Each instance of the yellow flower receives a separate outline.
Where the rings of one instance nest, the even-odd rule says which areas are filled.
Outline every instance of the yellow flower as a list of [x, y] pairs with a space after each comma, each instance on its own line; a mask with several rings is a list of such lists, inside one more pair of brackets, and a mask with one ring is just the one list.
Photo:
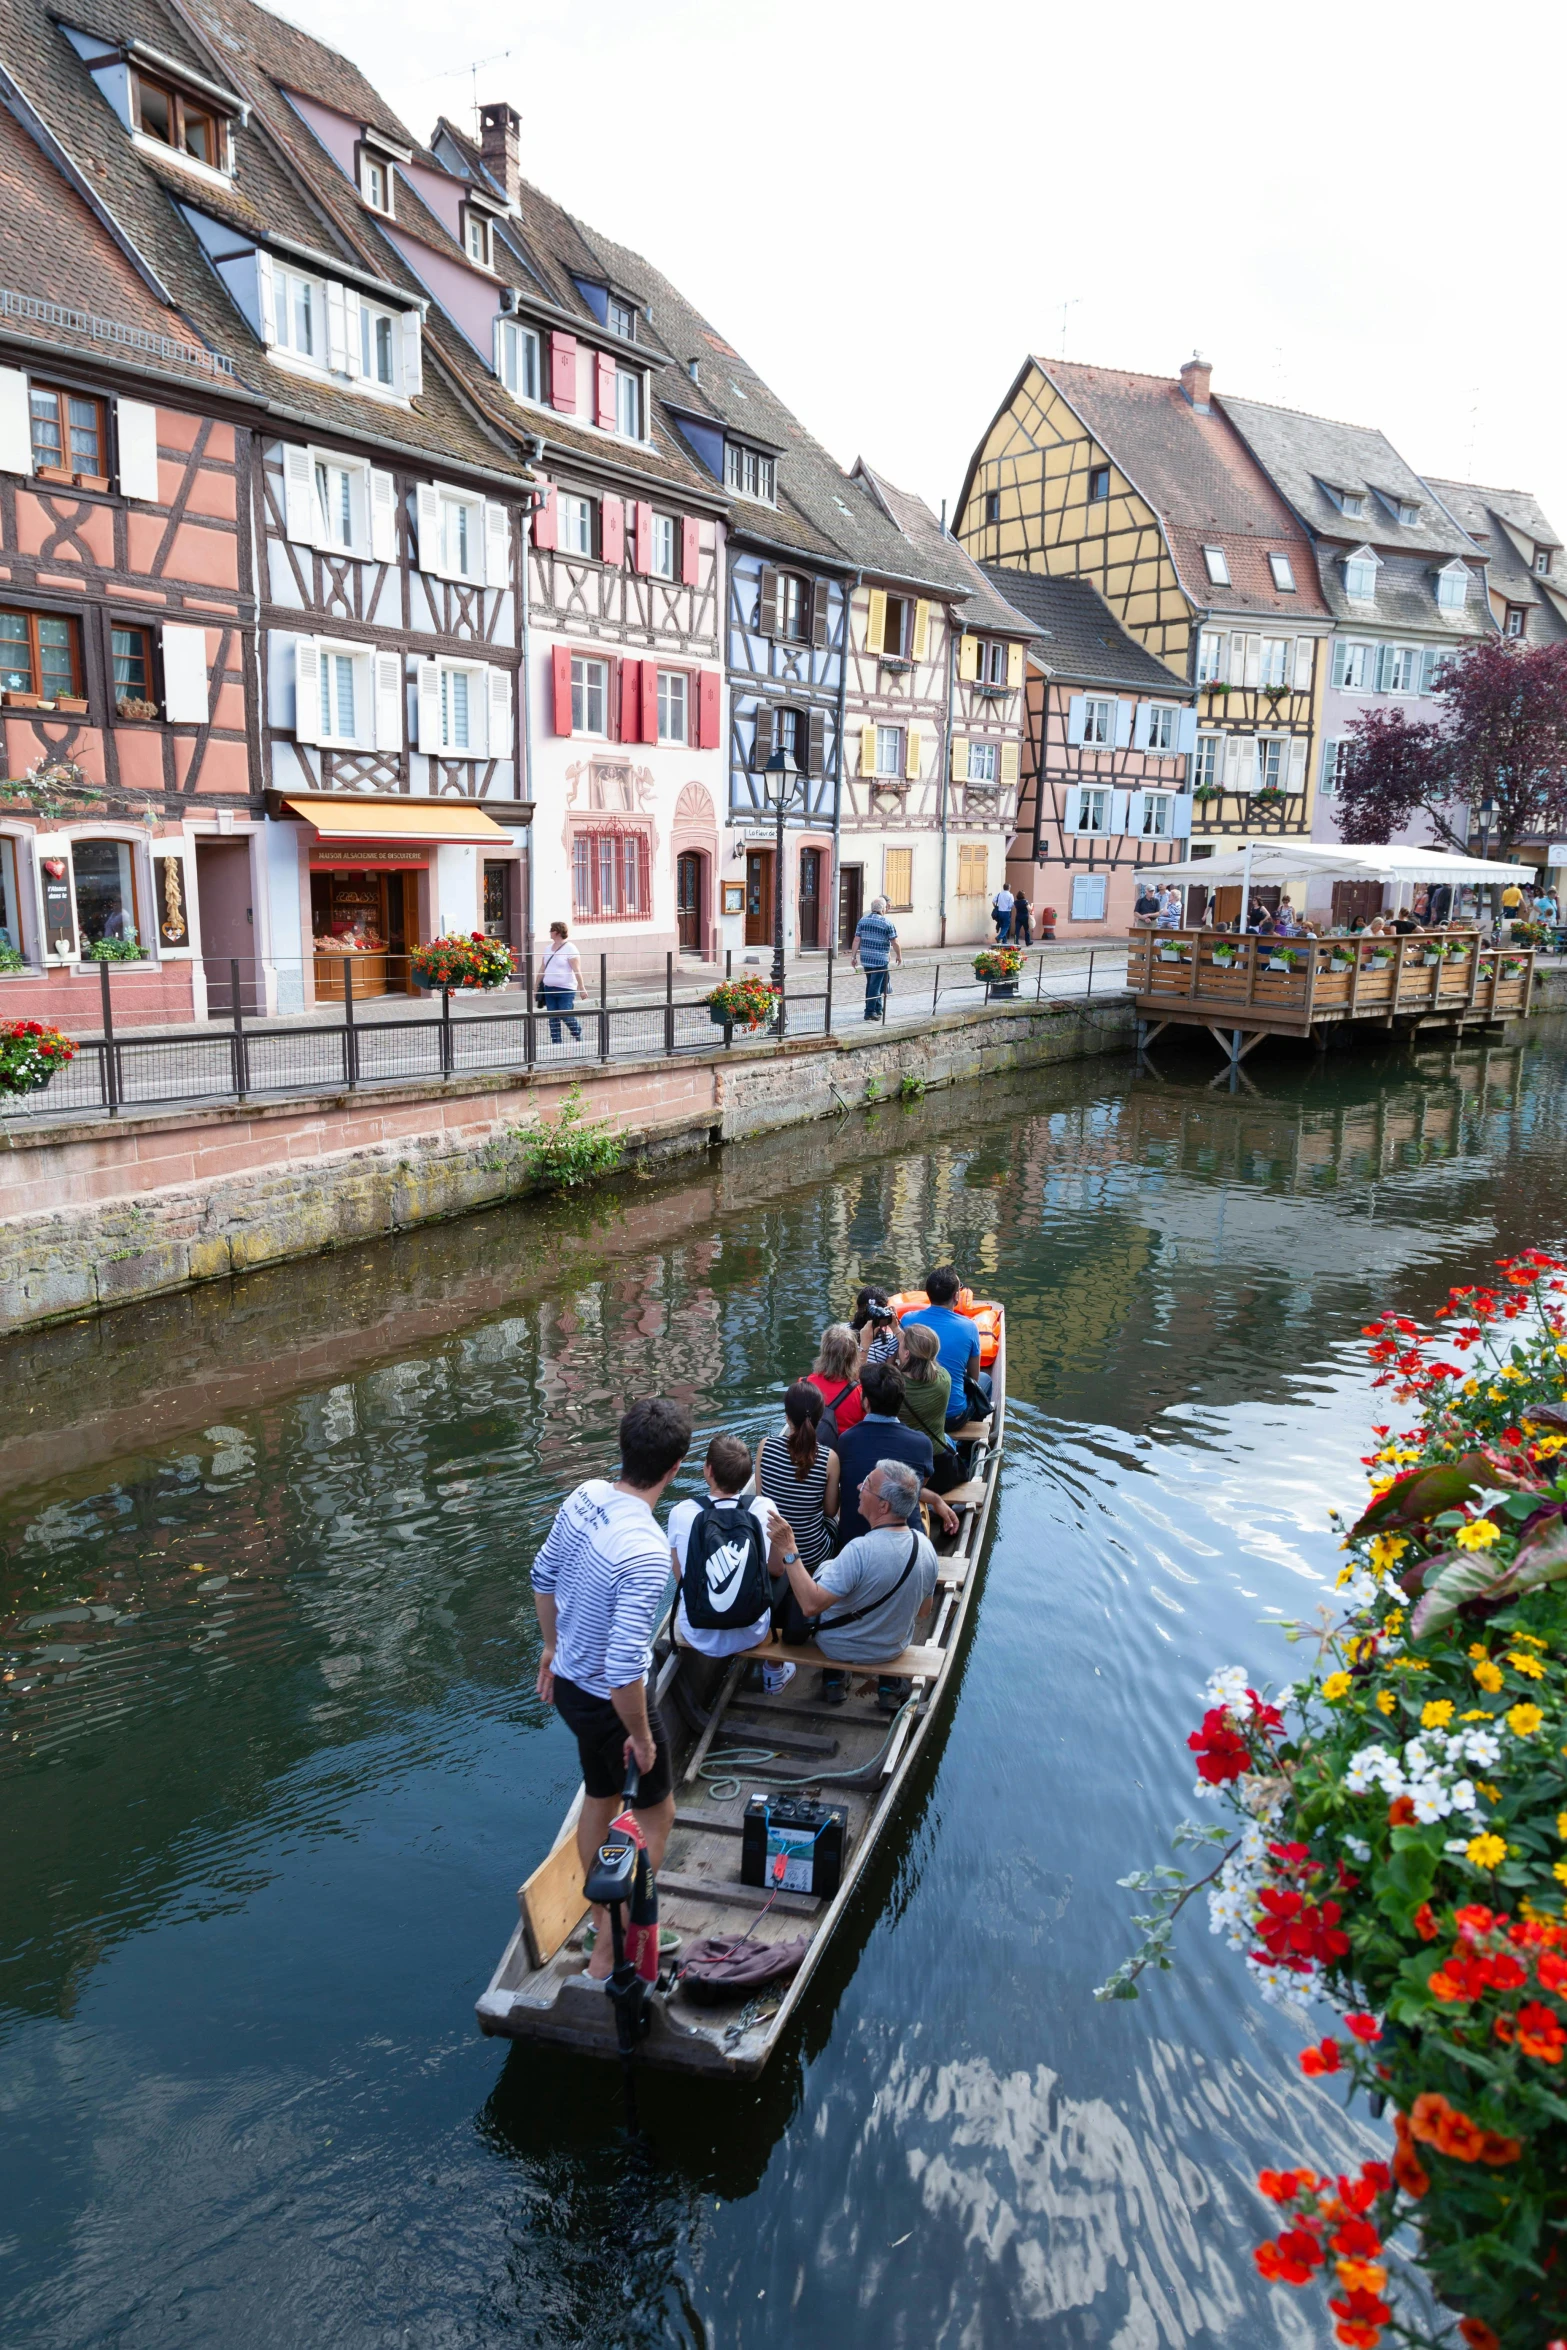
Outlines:
[[1560, 1861], [1553, 1865], [1553, 1874], [1559, 1882], [1567, 1886], [1567, 1862]]
[[1507, 1848], [1504, 1840], [1495, 1834], [1483, 1833], [1470, 1839], [1465, 1848], [1465, 1857], [1476, 1867], [1488, 1870], [1496, 1868], [1506, 1858]]
[[1391, 1477], [1378, 1479], [1374, 1478], [1370, 1480], [1370, 1488], [1373, 1499], [1380, 1499], [1391, 1487], [1396, 1480]]
[[1467, 1652], [1471, 1660], [1482, 1661], [1488, 1657], [1489, 1652], [1482, 1642], [1471, 1643]]
[[1548, 1649], [1550, 1643], [1541, 1637], [1517, 1630], [1512, 1636], [1516, 1644], [1544, 1650]]
[[1500, 1402], [1506, 1402], [1505, 1391], [1499, 1387], [1493, 1386], [1486, 1391], [1489, 1400]]
[[1392, 1608], [1384, 1620], [1384, 1630], [1390, 1637], [1397, 1637], [1402, 1633], [1405, 1620], [1405, 1611], [1401, 1608]]
[[1329, 1703], [1335, 1703], [1347, 1695], [1352, 1686], [1351, 1674], [1344, 1671], [1338, 1671], [1326, 1677], [1322, 1685], [1323, 1696]]
[[1567, 1435], [1554, 1433], [1533, 1437], [1532, 1442], [1533, 1448], [1537, 1455], [1548, 1458], [1553, 1457], [1567, 1445]]
[[1456, 1535], [1457, 1546], [1463, 1550], [1472, 1551], [1488, 1549], [1500, 1539], [1500, 1529], [1490, 1519], [1482, 1518], [1477, 1520], [1472, 1520], [1459, 1528]]
[[1478, 1380], [1470, 1379], [1463, 1384], [1461, 1392], [1467, 1397], [1475, 1397], [1479, 1391]]
[[1452, 1719], [1455, 1710], [1454, 1703], [1449, 1700], [1433, 1700], [1424, 1705], [1421, 1716], [1421, 1727], [1426, 1730], [1445, 1729]]
[[1479, 1687], [1489, 1693], [1495, 1693], [1501, 1689], [1503, 1682], [1503, 1677], [1500, 1667], [1488, 1660], [1473, 1667], [1474, 1678]]
[[1520, 1737], [1533, 1735], [1540, 1727], [1544, 1718], [1541, 1709], [1532, 1703], [1520, 1703], [1511, 1708], [1505, 1717], [1510, 1728]]
[[1341, 1569], [1335, 1579], [1335, 1589], [1342, 1589], [1357, 1571], [1352, 1561]]
[[1490, 1721], [1495, 1718], [1487, 1709], [1472, 1709], [1464, 1713], [1459, 1717], [1462, 1722], [1483, 1721]]
[[1489, 1783], [1483, 1782], [1476, 1782], [1477, 1789], [1490, 1801], [1499, 1802], [1501, 1797], [1499, 1788]]
[[1372, 1568], [1380, 1574], [1392, 1568], [1409, 1546], [1408, 1539], [1400, 1535], [1388, 1534], [1378, 1534], [1370, 1545], [1369, 1557]]
[[1385, 1716], [1391, 1716], [1396, 1708], [1397, 1700], [1393, 1690], [1383, 1688], [1377, 1695], [1375, 1702], [1378, 1710]]
[[1567, 1841], [1567, 1809], [1557, 1814], [1557, 1832], [1560, 1837]]
[[1538, 1680], [1545, 1678], [1546, 1668], [1537, 1657], [1527, 1653], [1509, 1652], [1507, 1660], [1517, 1671], [1529, 1678]]

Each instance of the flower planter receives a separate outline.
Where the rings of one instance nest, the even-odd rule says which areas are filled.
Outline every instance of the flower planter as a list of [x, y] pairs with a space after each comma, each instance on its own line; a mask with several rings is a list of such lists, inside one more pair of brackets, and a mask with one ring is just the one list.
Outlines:
[[710, 1022], [716, 1026], [724, 1027], [731, 1024], [731, 1016], [721, 1007], [709, 1004], [708, 1009]]
[[1018, 993], [1018, 984], [1015, 980], [996, 980], [988, 983], [988, 993], [991, 998], [1015, 998]]
[[1338, 974], [1349, 974], [1354, 968], [1353, 959], [1336, 957], [1329, 960], [1328, 968], [1331, 973]]

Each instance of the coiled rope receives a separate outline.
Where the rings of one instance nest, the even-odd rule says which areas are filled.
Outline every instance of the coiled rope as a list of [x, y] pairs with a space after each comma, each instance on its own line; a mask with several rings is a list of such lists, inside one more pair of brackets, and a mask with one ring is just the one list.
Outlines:
[[706, 1783], [710, 1799], [720, 1803], [737, 1800], [747, 1782], [757, 1779], [776, 1786], [856, 1783], [877, 1771], [904, 1715], [917, 1709], [920, 1701], [916, 1694], [904, 1700], [890, 1720], [887, 1736], [870, 1759], [849, 1769], [818, 1768], [804, 1773], [785, 1773], [765, 1767], [780, 1760], [780, 1750], [757, 1747], [731, 1747], [712, 1752], [699, 1767], [698, 1776]]

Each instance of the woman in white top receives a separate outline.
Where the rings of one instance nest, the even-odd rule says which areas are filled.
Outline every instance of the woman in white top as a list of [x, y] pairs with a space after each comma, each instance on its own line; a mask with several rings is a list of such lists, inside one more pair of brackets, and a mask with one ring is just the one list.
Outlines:
[[[579, 1022], [570, 1015], [582, 986], [582, 978], [577, 951], [569, 941], [566, 923], [557, 920], [550, 925], [551, 942], [540, 973], [539, 986], [545, 1007], [553, 1015], [567, 1014], [565, 1024], [574, 1040], [581, 1041], [582, 1031]], [[550, 1021], [550, 1042], [558, 1044], [561, 1040], [561, 1019], [552, 1015]]]

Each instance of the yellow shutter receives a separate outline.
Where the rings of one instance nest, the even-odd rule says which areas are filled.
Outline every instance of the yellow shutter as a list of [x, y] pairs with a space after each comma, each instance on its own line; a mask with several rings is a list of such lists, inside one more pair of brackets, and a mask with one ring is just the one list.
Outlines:
[[951, 776], [953, 781], [967, 781], [969, 776], [969, 743], [967, 738], [954, 738], [951, 747]]
[[915, 662], [924, 662], [928, 656], [930, 608], [929, 601], [919, 600], [915, 604], [911, 657]]
[[876, 770], [877, 729], [874, 723], [862, 724], [861, 734], [859, 773], [861, 777], [874, 777]]
[[1000, 753], [1000, 781], [1003, 786], [1015, 786], [1019, 779], [1019, 744], [1014, 741], [1002, 742]]
[[888, 848], [884, 853], [884, 873], [883, 892], [893, 910], [912, 910], [912, 849], [902, 848], [896, 849]]
[[920, 730], [911, 727], [907, 735], [905, 772], [907, 781], [916, 781], [920, 779], [922, 768], [922, 736]]
[[864, 643], [866, 651], [880, 655], [884, 649], [887, 599], [885, 590], [873, 588], [869, 591], [868, 608]]
[[1007, 684], [1009, 688], [1016, 689], [1022, 685], [1024, 676], [1024, 648], [1020, 643], [1012, 642], [1008, 648]]
[[960, 680], [973, 682], [977, 677], [979, 649], [978, 639], [972, 635], [965, 633], [960, 641], [959, 670]]

